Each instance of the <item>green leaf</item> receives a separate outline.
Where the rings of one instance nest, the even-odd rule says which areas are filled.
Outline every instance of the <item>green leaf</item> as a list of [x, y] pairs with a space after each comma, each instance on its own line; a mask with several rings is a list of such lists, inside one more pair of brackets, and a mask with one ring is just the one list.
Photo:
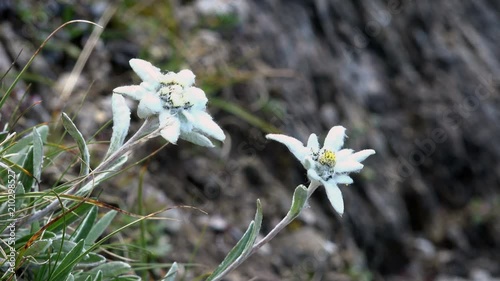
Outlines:
[[[16, 239], [16, 247], [20, 247], [19, 248], [23, 246], [32, 238], [33, 234], [34, 233], [27, 232], [27, 231], [23, 233], [25, 235], [22, 235], [18, 233], [19, 238]], [[46, 230], [40, 238], [40, 240], [45, 239], [45, 240], [50, 239], [52, 239], [54, 244], [56, 236], [53, 232], [47, 231]]]
[[47, 231], [51, 231], [55, 233], [57, 233], [63, 230], [68, 225], [69, 225], [89, 212], [93, 205], [84, 203], [77, 208], [71, 212], [65, 214], [64, 218], [61, 217], [60, 219], [52, 223], [47, 229]]
[[[42, 137], [34, 127], [32, 134], [33, 134], [33, 177], [38, 181], [36, 182], [40, 182], [43, 163], [43, 142]], [[38, 188], [36, 188], [35, 191], [38, 191]]]
[[290, 210], [289, 209], [288, 215], [294, 218], [298, 216], [303, 208], [307, 200], [308, 193], [307, 188], [303, 185], [299, 185], [295, 190], [294, 194], [293, 195], [292, 204]]
[[[33, 153], [38, 153], [39, 151], [34, 152], [33, 149], [34, 138], [36, 138], [32, 133], [36, 131], [39, 137], [36, 142], [42, 141], [42, 145], [37, 145], [36, 150], [43, 149], [43, 142], [45, 142], [48, 134], [48, 127], [44, 125], [35, 129], [29, 134], [19, 140], [15, 140], [15, 143], [4, 151], [0, 151], [4, 155], [9, 155], [6, 158], [0, 157], [1, 161], [9, 164], [18, 176], [18, 182], [22, 183], [25, 191], [31, 191], [33, 180], [33, 175], [39, 172], [33, 169], [35, 165], [33, 157], [34, 157]], [[7, 169], [0, 169], [0, 178], [7, 178]], [[26, 171], [21, 170], [13, 164], [17, 164]], [[37, 154], [37, 159], [40, 159]]]
[[98, 270], [96, 275], [95, 276], [94, 280], [92, 281], [102, 281], [103, 277], [103, 272], [100, 270]]
[[261, 227], [263, 218], [262, 209], [262, 205], [259, 199], [257, 199], [257, 203], [256, 201], [257, 207], [256, 214], [254, 219], [256, 227], [257, 232], [259, 232]]
[[178, 267], [177, 263], [175, 262], [174, 262], [165, 276], [162, 280], [163, 281], [175, 281], [176, 275], [177, 275]]
[[262, 206], [259, 199], [257, 201], [257, 208], [254, 220], [255, 227], [253, 229], [247, 244], [241, 255], [241, 259], [249, 255], [254, 244], [260, 231], [261, 226], [263, 217], [262, 212]]
[[73, 234], [73, 236], [71, 240], [78, 242], [83, 239], [84, 240], [86, 239], [93, 226], [95, 222], [96, 221], [98, 208], [96, 206], [92, 206], [90, 210], [85, 216], [83, 220]]
[[102, 234], [107, 228], [110, 224], [116, 215], [117, 213], [116, 211], [112, 210], [107, 213], [99, 220], [97, 222], [92, 228], [85, 239], [85, 244], [88, 245], [93, 244]]
[[83, 271], [77, 275], [75, 281], [102, 281], [102, 271], [98, 271], [97, 273], [88, 274], [90, 273]]
[[67, 131], [73, 138], [76, 142], [81, 154], [81, 159], [80, 176], [88, 175], [89, 171], [90, 156], [88, 148], [83, 136], [72, 121], [66, 113], [62, 113], [62, 121], [63, 125]]
[[[24, 150], [25, 150], [25, 148], [30, 146], [33, 142], [32, 132], [18, 141], [13, 145], [6, 150], [6, 154], [14, 154], [19, 153]], [[41, 137], [42, 141], [45, 142], [47, 138], [48, 134], [49, 128], [47, 125], [44, 125], [37, 127], [36, 130]], [[14, 160], [16, 159], [11, 159], [11, 162], [12, 161], [19, 164], [20, 163]]]
[[[0, 143], [1, 143], [9, 136], [9, 132], [7, 131], [1, 131], [0, 134]], [[0, 118], [1, 120], [1, 115]]]
[[142, 280], [139, 276], [135, 275], [121, 275], [123, 276], [115, 277], [111, 280], [116, 281], [140, 281]]
[[52, 247], [53, 245], [54, 252], [60, 252], [64, 254], [70, 252], [77, 244], [77, 243], [66, 238], [57, 238], [59, 239], [54, 239], [53, 243]]
[[131, 271], [131, 266], [128, 264], [124, 262], [118, 261], [112, 261], [98, 266], [90, 270], [89, 273], [96, 273], [101, 270], [103, 274], [103, 278], [117, 277], [120, 275], [125, 274]]
[[26, 193], [25, 192], [24, 188], [21, 182], [19, 180], [17, 183], [15, 193], [16, 191], [16, 200], [15, 207], [16, 205], [16, 210], [21, 210], [21, 207], [24, 201], [24, 198], [21, 196]]
[[79, 241], [73, 249], [65, 255], [63, 259], [60, 263], [55, 269], [50, 279], [54, 281], [61, 280], [65, 280], [69, 276], [71, 272], [74, 267], [82, 257], [82, 254], [84, 246], [84, 240]]
[[229, 253], [224, 260], [209, 277], [206, 281], [209, 281], [216, 277], [232, 264], [238, 260], [246, 258], [251, 252], [261, 228], [263, 216], [262, 213], [262, 206], [260, 200], [257, 200], [257, 208], [254, 220], [250, 224], [247, 230], [243, 236], [233, 249]]
[[39, 253], [44, 252], [52, 245], [53, 241], [52, 239], [41, 239], [43, 240], [38, 240], [34, 242], [30, 245], [28, 249], [22, 253], [22, 256], [25, 257], [33, 256], [34, 257], [38, 255]]
[[85, 255], [83, 259], [80, 260], [77, 264], [78, 268], [93, 268], [97, 266], [98, 265], [104, 264], [107, 260], [105, 257], [99, 254], [91, 252], [90, 252]]
[[25, 193], [31, 192], [32, 185], [34, 180], [32, 174], [33, 176], [33, 150], [31, 146], [28, 150], [27, 154], [25, 160], [24, 158], [23, 168], [25, 171], [20, 172], [19, 180], [22, 184], [24, 188]]
[[228, 254], [222, 262], [206, 280], [207, 281], [211, 281], [221, 273], [229, 266], [239, 258], [245, 250], [247, 246], [251, 240], [255, 225], [254, 221], [251, 221], [246, 231], [242, 237]]
[[130, 116], [131, 112], [123, 96], [118, 94], [113, 94], [112, 97], [113, 126], [113, 131], [111, 139], [109, 148], [106, 155], [105, 159], [115, 152], [123, 145], [124, 141], [129, 129], [130, 123]]
[[66, 279], [66, 281], [74, 281], [75, 279], [73, 275], [73, 274], [70, 273]]
[[80, 280], [88, 281], [92, 281], [95, 280], [91, 277], [93, 276], [87, 276], [84, 280], [83, 277], [79, 276], [81, 277], [76, 280], [78, 281], [82, 281]]

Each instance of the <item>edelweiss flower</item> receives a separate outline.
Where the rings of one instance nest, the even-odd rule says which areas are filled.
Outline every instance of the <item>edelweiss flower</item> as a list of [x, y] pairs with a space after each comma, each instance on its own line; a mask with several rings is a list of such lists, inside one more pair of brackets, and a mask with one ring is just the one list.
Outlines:
[[350, 184], [354, 182], [348, 174], [352, 172], [358, 172], [364, 167], [360, 162], [376, 152], [372, 149], [368, 149], [353, 153], [353, 149], [341, 149], [344, 143], [345, 133], [345, 128], [341, 126], [336, 126], [331, 128], [325, 139], [323, 148], [320, 149], [317, 134], [311, 134], [308, 140], [306, 147], [297, 139], [285, 135], [277, 134], [268, 134], [266, 138], [280, 142], [287, 146], [288, 148], [307, 170], [308, 177], [315, 186], [324, 185], [327, 195], [334, 209], [341, 215], [344, 213], [344, 204], [341, 191], [336, 184]]
[[213, 121], [211, 116], [206, 111], [207, 98], [203, 90], [193, 86], [195, 80], [195, 76], [191, 70], [182, 70], [177, 73], [172, 72], [162, 73], [159, 68], [146, 61], [139, 59], [130, 59], [130, 66], [143, 81], [140, 85], [123, 86], [114, 89], [113, 92], [127, 96], [140, 101], [137, 113], [140, 118], [146, 118], [153, 115], [158, 115], [161, 135], [168, 141], [175, 144], [179, 138], [183, 139], [202, 146], [214, 147], [212, 143], [207, 136], [223, 141], [225, 137], [224, 133], [220, 127]]

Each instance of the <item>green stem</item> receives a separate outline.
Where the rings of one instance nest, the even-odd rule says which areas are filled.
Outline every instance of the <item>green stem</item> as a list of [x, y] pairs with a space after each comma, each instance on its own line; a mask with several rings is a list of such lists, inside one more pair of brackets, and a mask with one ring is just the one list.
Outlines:
[[[229, 266], [222, 272], [211, 281], [216, 281], [220, 280], [227, 274], [236, 268], [240, 265], [249, 257], [257, 251], [264, 245], [268, 243], [271, 240], [281, 231], [295, 219], [301, 212], [294, 214], [290, 210], [284, 218], [263, 238], [260, 241], [253, 245], [252, 249], [249, 252], [245, 257], [238, 258], [234, 263]], [[307, 189], [308, 192], [306, 202], [310, 197], [316, 189], [320, 184], [316, 181], [312, 181], [309, 185]]]

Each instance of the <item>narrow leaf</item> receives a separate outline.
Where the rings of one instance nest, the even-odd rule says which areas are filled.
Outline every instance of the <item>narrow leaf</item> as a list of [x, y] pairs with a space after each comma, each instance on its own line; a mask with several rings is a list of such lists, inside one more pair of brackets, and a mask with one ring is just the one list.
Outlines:
[[72, 121], [66, 113], [62, 113], [62, 121], [63, 125], [67, 131], [73, 138], [76, 142], [81, 154], [81, 163], [80, 174], [81, 176], [88, 175], [89, 171], [90, 156], [88, 148], [83, 136]]
[[85, 204], [82, 204], [72, 212], [69, 212], [65, 214], [64, 218], [62, 218], [52, 223], [47, 229], [47, 231], [51, 231], [52, 232], [57, 233], [61, 231], [68, 225], [72, 223], [83, 216], [84, 215], [91, 209], [93, 205], [83, 203]]
[[[40, 182], [43, 163], [43, 142], [42, 137], [34, 127], [33, 132], [33, 177], [37, 180], [35, 181]], [[38, 185], [34, 185], [36, 186], [35, 191], [38, 191]]]
[[[31, 144], [33, 143], [33, 140], [32, 133], [30, 133], [18, 141], [13, 145], [6, 150], [6, 154], [13, 154], [18, 153], [22, 151]], [[41, 137], [42, 141], [45, 142], [47, 138], [49, 129], [47, 125], [43, 125], [36, 128], [36, 130]], [[12, 161], [19, 164], [18, 162], [17, 162], [13, 159], [10, 160]]]
[[120, 275], [127, 273], [131, 271], [131, 267], [128, 263], [117, 261], [112, 261], [98, 266], [89, 271], [89, 273], [98, 272], [98, 271], [102, 271], [104, 279], [112, 277], [117, 277]]
[[24, 171], [21, 171], [19, 178], [19, 180], [22, 184], [24, 188], [25, 193], [31, 192], [31, 190], [33, 183], [34, 179], [33, 178], [33, 151], [32, 147], [30, 147], [24, 160], [23, 167]]
[[228, 254], [222, 262], [206, 280], [206, 281], [210, 281], [216, 277], [235, 261], [239, 258], [245, 249], [252, 235], [252, 233], [255, 227], [254, 221], [250, 222], [250, 223], [248, 228], [242, 237]]
[[28, 249], [22, 253], [23, 257], [36, 256], [40, 253], [44, 252], [52, 245], [53, 241], [52, 239], [43, 239], [41, 240], [35, 241], [34, 243], [30, 245]]
[[175, 281], [176, 276], [178, 271], [178, 266], [176, 262], [174, 262], [165, 276], [162, 280], [163, 281]]
[[19, 181], [17, 181], [16, 190], [16, 200], [15, 207], [16, 205], [16, 210], [21, 210], [22, 203], [23, 203], [25, 199], [22, 195], [26, 194], [25, 193], [25, 190], [21, 182]]
[[140, 281], [142, 280], [141, 277], [140, 277], [136, 275], [124, 275], [116, 277], [110, 280], [117, 281]]
[[84, 240], [86, 239], [93, 226], [95, 222], [96, 221], [98, 208], [96, 206], [92, 206], [90, 210], [85, 216], [83, 220], [73, 234], [72, 240], [75, 242], [78, 242], [83, 239]]
[[80, 268], [93, 268], [97, 266], [98, 265], [104, 264], [107, 260], [105, 257], [99, 254], [91, 252], [90, 252], [85, 255], [83, 259], [82, 259], [77, 263], [77, 267]]
[[102, 281], [103, 277], [103, 273], [102, 270], [98, 270], [96, 275], [93, 281]]
[[84, 279], [81, 278], [84, 278], [80, 276], [80, 278], [76, 280], [80, 280], [79, 281], [81, 280], [86, 281], [92, 281], [95, 280], [91, 277], [93, 276], [88, 276]]
[[130, 116], [131, 112], [123, 96], [118, 94], [113, 94], [112, 99], [113, 126], [113, 131], [110, 143], [110, 145], [105, 158], [107, 158], [112, 154], [118, 150], [123, 144], [126, 136], [128, 132], [130, 124]]
[[102, 234], [107, 228], [110, 224], [116, 215], [117, 213], [116, 211], [112, 210], [107, 213], [93, 226], [85, 239], [85, 244], [88, 245], [93, 244]]
[[254, 221], [255, 226], [253, 229], [248, 242], [242, 254], [241, 255], [242, 258], [247, 256], [250, 252], [255, 242], [260, 231], [261, 226], [263, 217], [262, 212], [262, 206], [259, 199], [258, 201], [257, 199], [257, 208]]
[[70, 240], [65, 237], [61, 238], [55, 239], [54, 238], [52, 247], [56, 252], [60, 252], [64, 254], [69, 253], [77, 244], [77, 243]]
[[303, 185], [299, 185], [295, 190], [295, 191], [293, 195], [292, 204], [290, 209], [288, 213], [290, 216], [294, 218], [299, 215], [305, 204], [307, 200], [307, 193], [308, 195], [307, 188]]
[[54, 272], [49, 280], [65, 280], [70, 274], [70, 273], [74, 267], [82, 257], [84, 243], [83, 239], [77, 243], [73, 249], [65, 255], [63, 259], [54, 271]]

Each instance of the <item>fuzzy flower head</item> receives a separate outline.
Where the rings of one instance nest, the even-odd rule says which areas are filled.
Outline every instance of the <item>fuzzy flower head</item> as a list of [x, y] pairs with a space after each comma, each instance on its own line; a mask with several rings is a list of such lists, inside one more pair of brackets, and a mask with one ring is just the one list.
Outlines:
[[350, 184], [354, 182], [348, 174], [352, 172], [359, 172], [363, 167], [362, 161], [371, 155], [375, 154], [375, 150], [369, 149], [364, 150], [354, 153], [353, 149], [341, 149], [344, 143], [345, 136], [345, 128], [341, 126], [336, 126], [331, 128], [327, 135], [322, 148], [320, 148], [318, 138], [316, 134], [311, 134], [305, 147], [298, 139], [279, 134], [268, 134], [266, 138], [280, 142], [287, 146], [288, 148], [307, 170], [307, 174], [309, 179], [317, 184], [325, 187], [327, 195], [334, 209], [341, 215], [344, 213], [344, 204], [342, 194], [337, 184]]
[[193, 86], [195, 81], [195, 76], [191, 70], [182, 70], [178, 73], [172, 72], [163, 73], [159, 69], [148, 62], [140, 59], [130, 59], [130, 66], [143, 81], [140, 85], [123, 86], [114, 89], [112, 92], [128, 96], [139, 101], [137, 113], [140, 118], [146, 118], [158, 114], [161, 131], [161, 135], [168, 141], [175, 144], [179, 138], [186, 140], [199, 145], [212, 147], [213, 145], [208, 136], [221, 141], [225, 139], [224, 131], [213, 121], [211, 116], [206, 111], [206, 105], [208, 100], [203, 90]]

